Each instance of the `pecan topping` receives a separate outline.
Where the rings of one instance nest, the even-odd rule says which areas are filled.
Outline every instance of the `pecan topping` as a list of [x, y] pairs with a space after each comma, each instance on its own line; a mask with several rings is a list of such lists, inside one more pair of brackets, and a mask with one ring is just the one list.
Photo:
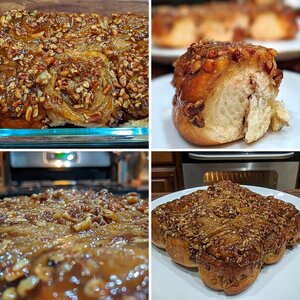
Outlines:
[[281, 70], [277, 69], [276, 69], [273, 76], [273, 79], [276, 87], [280, 87], [279, 86], [282, 80], [283, 76], [283, 72]]
[[203, 65], [203, 69], [208, 73], [212, 73], [214, 70], [215, 66], [215, 62], [213, 60], [209, 59], [208, 59], [204, 61]]
[[25, 117], [28, 122], [29, 122], [32, 116], [33, 109], [32, 106], [29, 106], [26, 111], [26, 113]]
[[237, 49], [235, 50], [234, 51], [232, 55], [232, 59], [237, 62], [240, 60], [241, 56], [241, 52]]
[[205, 124], [203, 118], [197, 116], [192, 120], [192, 124], [197, 127], [200, 128], [206, 127], [205, 126]]
[[[0, 66], [2, 67], [0, 77], [0, 127], [7, 123], [7, 119], [20, 118], [20, 122], [16, 122], [16, 126], [25, 126], [33, 128], [45, 128], [58, 123], [69, 123], [76, 126], [88, 126], [89, 120], [95, 120], [93, 126], [118, 126], [129, 121], [145, 119], [148, 115], [148, 21], [146, 17], [132, 13], [116, 14], [109, 16], [102, 16], [95, 14], [84, 14], [13, 10], [0, 13]], [[95, 113], [103, 116], [96, 121]], [[103, 96], [107, 96], [108, 100], [103, 100]], [[73, 117], [69, 118], [70, 111]]]
[[201, 69], [201, 62], [198, 60], [196, 60], [191, 63], [190, 72], [191, 74], [195, 74], [197, 72]]
[[192, 117], [196, 115], [204, 109], [204, 105], [205, 106], [203, 101], [199, 101], [195, 103], [192, 103], [190, 102], [185, 105], [184, 110], [185, 115], [189, 117]]
[[270, 74], [271, 74], [271, 72], [273, 68], [273, 62], [271, 61], [267, 61], [264, 65], [264, 67], [267, 73]]
[[276, 50], [272, 48], [269, 48], [267, 49], [270, 54], [274, 57], [277, 55], [277, 51]]
[[210, 50], [207, 54], [207, 57], [211, 59], [218, 57], [218, 53], [217, 50], [213, 49], [214, 50]]
[[110, 84], [106, 86], [103, 90], [103, 94], [106, 95], [111, 91], [112, 87], [112, 85]]

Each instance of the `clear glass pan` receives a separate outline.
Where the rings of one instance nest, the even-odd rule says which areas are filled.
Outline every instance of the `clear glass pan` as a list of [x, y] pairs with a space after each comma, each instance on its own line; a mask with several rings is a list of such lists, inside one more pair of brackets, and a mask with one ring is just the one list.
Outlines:
[[[0, 129], [0, 148], [78, 148], [82, 147], [89, 148], [97, 147], [114, 148], [148, 148], [148, 128], [135, 128], [65, 128], [35, 129]], [[109, 15], [113, 13], [121, 13], [132, 12], [148, 16], [148, 0], [129, 1], [120, 0], [108, 1], [91, 0], [85, 1], [63, 0], [57, 1], [17, 0], [7, 0], [5, 1], [0, 1], [0, 12], [15, 9], [64, 12], [77, 13], [98, 13], [102, 15]]]
[[0, 148], [11, 148], [15, 147], [24, 148], [47, 147], [54, 148], [58, 147], [63, 148], [74, 147], [104, 147], [108, 148], [123, 147], [129, 147], [133, 148], [138, 147], [148, 147], [148, 128], [51, 128], [49, 129], [0, 129]]

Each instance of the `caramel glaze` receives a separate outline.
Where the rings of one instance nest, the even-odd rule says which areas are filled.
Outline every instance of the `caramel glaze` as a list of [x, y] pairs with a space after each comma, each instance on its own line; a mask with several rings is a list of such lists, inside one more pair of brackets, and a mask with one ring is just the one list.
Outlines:
[[275, 59], [277, 52], [273, 49], [241, 42], [228, 42], [206, 41], [207, 40], [192, 44], [188, 49], [189, 50], [174, 62], [174, 74], [172, 82], [176, 91], [173, 103], [174, 106], [179, 106], [183, 111], [185, 116], [197, 127], [205, 127], [204, 119], [200, 116], [205, 107], [205, 102], [209, 99], [216, 86], [216, 81], [229, 72], [229, 68], [237, 68], [251, 67], [264, 72], [269, 76], [274, 89], [278, 89], [283, 77], [282, 71], [278, 69]]
[[189, 246], [190, 260], [197, 264], [220, 266], [221, 263], [238, 267], [244, 267], [251, 264], [261, 267], [264, 263], [263, 259], [269, 254], [278, 253], [284, 247], [293, 247], [300, 242], [300, 213], [292, 204], [276, 199], [272, 196], [264, 197], [231, 182], [226, 181], [212, 185], [207, 190], [199, 190], [175, 200], [159, 206], [151, 213], [158, 218], [159, 228], [166, 241], [169, 237], [177, 238], [188, 242]]
[[[0, 296], [5, 297], [11, 286], [20, 298], [33, 300], [68, 299], [77, 300], [108, 299], [148, 299], [148, 202], [141, 199], [134, 192], [124, 196], [115, 196], [105, 190], [100, 192], [71, 190], [49, 190], [44, 193], [36, 195], [3, 199], [0, 204]], [[30, 286], [25, 280], [36, 279], [34, 286]], [[29, 286], [25, 291], [23, 286]]]
[[109, 17], [89, 14], [48, 13], [33, 11], [15, 11], [4, 12], [0, 17], [0, 127], [13, 128], [41, 128], [69, 124], [87, 127], [118, 126], [128, 122], [144, 119], [148, 117], [148, 21], [146, 17], [129, 13], [125, 14], [114, 14]]

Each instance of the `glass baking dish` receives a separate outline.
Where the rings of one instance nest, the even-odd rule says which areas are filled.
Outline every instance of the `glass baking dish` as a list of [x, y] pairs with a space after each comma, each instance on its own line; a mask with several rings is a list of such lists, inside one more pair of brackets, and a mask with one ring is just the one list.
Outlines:
[[105, 148], [116, 147], [125, 148], [148, 147], [148, 128], [135, 128], [61, 128], [39, 129], [0, 129], [0, 148], [16, 148], [41, 147], [54, 148], [59, 147], [63, 148], [74, 147], [107, 147]]
[[[148, 128], [141, 127], [135, 128], [76, 128], [71, 128], [30, 129], [0, 129], [0, 148], [57, 148], [78, 148], [82, 147], [91, 148], [95, 147], [118, 148], [148, 148]], [[25, 0], [19, 1], [7, 0], [5, 1], [0, 1], [0, 12], [15, 9], [36, 10], [49, 12], [51, 11], [75, 13], [97, 13], [103, 15], [109, 15], [113, 13], [123, 13], [132, 12], [148, 16], [148, 0], [138, 0], [134, 1], [128, 0], [101, 1], [97, 0], [81, 1], [68, 0], [60, 1], [49, 1]]]

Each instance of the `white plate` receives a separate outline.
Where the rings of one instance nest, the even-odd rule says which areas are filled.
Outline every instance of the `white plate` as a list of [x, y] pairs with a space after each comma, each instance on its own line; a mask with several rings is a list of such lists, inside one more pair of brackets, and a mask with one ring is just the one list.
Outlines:
[[[276, 59], [277, 60], [286, 60], [293, 59], [300, 56], [300, 30], [299, 30], [294, 40], [272, 41], [270, 42], [254, 40], [246, 40], [253, 44], [258, 44], [266, 47], [275, 49], [278, 53]], [[153, 61], [170, 64], [174, 62], [179, 56], [186, 52], [186, 48], [164, 48], [153, 44], [152, 47], [152, 57]], [[297, 22], [300, 29], [300, 17]]]
[[[163, 300], [167, 299], [178, 300], [218, 300], [223, 299], [254, 300], [295, 300], [300, 299], [299, 271], [300, 263], [300, 247], [298, 246], [291, 250], [287, 250], [281, 260], [275, 264], [264, 267], [254, 283], [245, 291], [235, 296], [228, 297], [222, 292], [215, 291], [205, 286], [198, 275], [197, 270], [186, 268], [172, 262], [168, 254], [164, 251], [152, 245], [152, 298], [156, 300]], [[294, 204], [299, 211], [300, 209], [300, 199], [288, 194], [274, 190], [258, 187], [250, 186], [246, 186], [251, 190], [265, 196], [272, 195], [277, 198]], [[173, 200], [199, 189], [206, 189], [205, 186], [200, 188], [194, 188], [173, 193], [158, 199], [152, 202], [152, 209], [159, 205]]]
[[152, 121], [151, 123], [152, 149], [189, 149], [193, 148], [212, 149], [235, 149], [256, 150], [260, 149], [275, 150], [288, 150], [300, 148], [300, 137], [299, 133], [300, 127], [300, 106], [299, 102], [300, 80], [300, 74], [288, 71], [284, 71], [284, 76], [280, 87], [280, 91], [277, 99], [283, 100], [290, 114], [290, 126], [284, 128], [277, 132], [269, 131], [264, 137], [253, 143], [247, 144], [242, 140], [218, 146], [202, 147], [191, 144], [182, 138], [177, 131], [173, 123], [172, 116], [172, 101], [175, 91], [171, 84], [172, 74], [170, 74], [157, 78], [152, 81]]

